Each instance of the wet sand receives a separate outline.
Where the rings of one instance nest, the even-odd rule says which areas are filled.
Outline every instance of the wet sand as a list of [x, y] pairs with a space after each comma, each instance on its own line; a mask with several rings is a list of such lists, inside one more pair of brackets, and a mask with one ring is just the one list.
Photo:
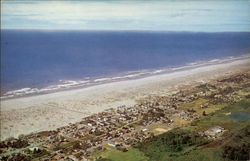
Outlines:
[[165, 95], [170, 94], [184, 88], [189, 88], [198, 84], [215, 80], [225, 76], [246, 70], [249, 70], [250, 62], [249, 58], [242, 60], [237, 60], [221, 64], [211, 65], [165, 74], [152, 76], [133, 80], [129, 80], [98, 85], [82, 89], [78, 89], [28, 97], [5, 100], [1, 101], [1, 140], [5, 139], [12, 136], [16, 137], [21, 134], [26, 134], [46, 130], [51, 130], [79, 121], [84, 117], [104, 110], [110, 108], [115, 108], [121, 105], [131, 106], [135, 104], [137, 100], [150, 95]]

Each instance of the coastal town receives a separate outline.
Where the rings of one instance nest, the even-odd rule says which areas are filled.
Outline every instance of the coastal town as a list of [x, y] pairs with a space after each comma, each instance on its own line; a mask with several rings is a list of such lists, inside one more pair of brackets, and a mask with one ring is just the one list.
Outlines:
[[0, 161], [250, 161], [250, 0], [89, 0], [0, 0], [1, 16], [0, 31], [1, 29], [0, 48], [1, 57], [0, 68]]
[[[156, 135], [166, 132], [171, 129], [188, 125], [200, 120], [204, 116], [208, 115], [219, 109], [222, 104], [232, 104], [246, 97], [249, 98], [249, 88], [250, 76], [249, 72], [235, 74], [219, 80], [201, 84], [193, 88], [182, 89], [175, 93], [170, 95], [153, 96], [149, 96], [137, 101], [137, 104], [131, 107], [130, 106], [122, 105], [116, 108], [111, 108], [99, 113], [83, 118], [82, 121], [50, 131], [44, 131], [27, 135], [22, 135], [17, 138], [10, 138], [0, 142], [0, 160], [31, 160], [33, 159], [40, 160], [95, 160], [94, 153], [98, 151], [105, 151], [109, 146], [122, 152], [126, 152], [128, 147], [134, 146]], [[203, 136], [211, 139], [215, 139], [221, 136], [226, 129], [220, 126], [216, 126], [201, 132]]]

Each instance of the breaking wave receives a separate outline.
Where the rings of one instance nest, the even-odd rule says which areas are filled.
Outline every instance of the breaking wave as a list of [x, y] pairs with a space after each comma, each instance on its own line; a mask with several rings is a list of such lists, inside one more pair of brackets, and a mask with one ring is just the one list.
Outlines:
[[191, 63], [189, 63], [184, 66], [165, 68], [151, 70], [131, 71], [113, 76], [110, 77], [92, 78], [87, 77], [82, 80], [60, 80], [59, 79], [58, 84], [51, 85], [44, 88], [33, 88], [25, 87], [27, 88], [18, 89], [6, 92], [1, 97], [1, 99], [6, 99], [20, 97], [35, 95], [40, 94], [45, 94], [59, 91], [73, 89], [78, 88], [82, 88], [101, 84], [105, 83], [114, 82], [125, 80], [128, 80], [141, 78], [156, 75], [185, 70], [199, 67], [209, 65], [224, 63], [236, 60], [247, 59], [245, 58], [250, 58], [250, 54], [246, 54], [239, 57], [228, 57], [224, 59], [214, 59], [206, 61], [199, 61]]

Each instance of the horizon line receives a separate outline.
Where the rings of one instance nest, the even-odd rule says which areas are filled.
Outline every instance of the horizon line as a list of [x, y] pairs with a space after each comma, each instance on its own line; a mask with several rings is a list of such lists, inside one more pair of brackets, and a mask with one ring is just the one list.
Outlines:
[[1, 30], [24, 31], [45, 31], [49, 32], [72, 31], [78, 31], [87, 32], [85, 31], [92, 32], [144, 32], [161, 33], [165, 32], [168, 33], [178, 33], [182, 32], [189, 33], [250, 33], [250, 31], [237, 31], [239, 30], [231, 31], [200, 31], [182, 30], [148, 30], [119, 30], [105, 29], [99, 30], [93, 29], [45, 29], [39, 29], [29, 28], [31, 29], [25, 28], [19, 28], [21, 29], [15, 28], [1, 28], [0, 30], [3, 31]]

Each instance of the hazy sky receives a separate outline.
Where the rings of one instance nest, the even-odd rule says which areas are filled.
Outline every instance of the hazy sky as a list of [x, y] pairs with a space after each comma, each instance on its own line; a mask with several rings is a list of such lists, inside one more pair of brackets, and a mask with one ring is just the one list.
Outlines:
[[113, 1], [110, 0], [86, 1], [25, 1], [7, 1], [1, 2], [2, 9], [1, 12], [1, 29], [49, 29], [53, 30], [58, 29], [98, 30], [143, 30], [166, 31], [203, 31], [208, 32], [231, 31], [250, 31], [250, 0], [184, 0], [156, 0], [152, 1], [146, 0], [142, 1], [136, 0], [131, 1], [127, 0]]

